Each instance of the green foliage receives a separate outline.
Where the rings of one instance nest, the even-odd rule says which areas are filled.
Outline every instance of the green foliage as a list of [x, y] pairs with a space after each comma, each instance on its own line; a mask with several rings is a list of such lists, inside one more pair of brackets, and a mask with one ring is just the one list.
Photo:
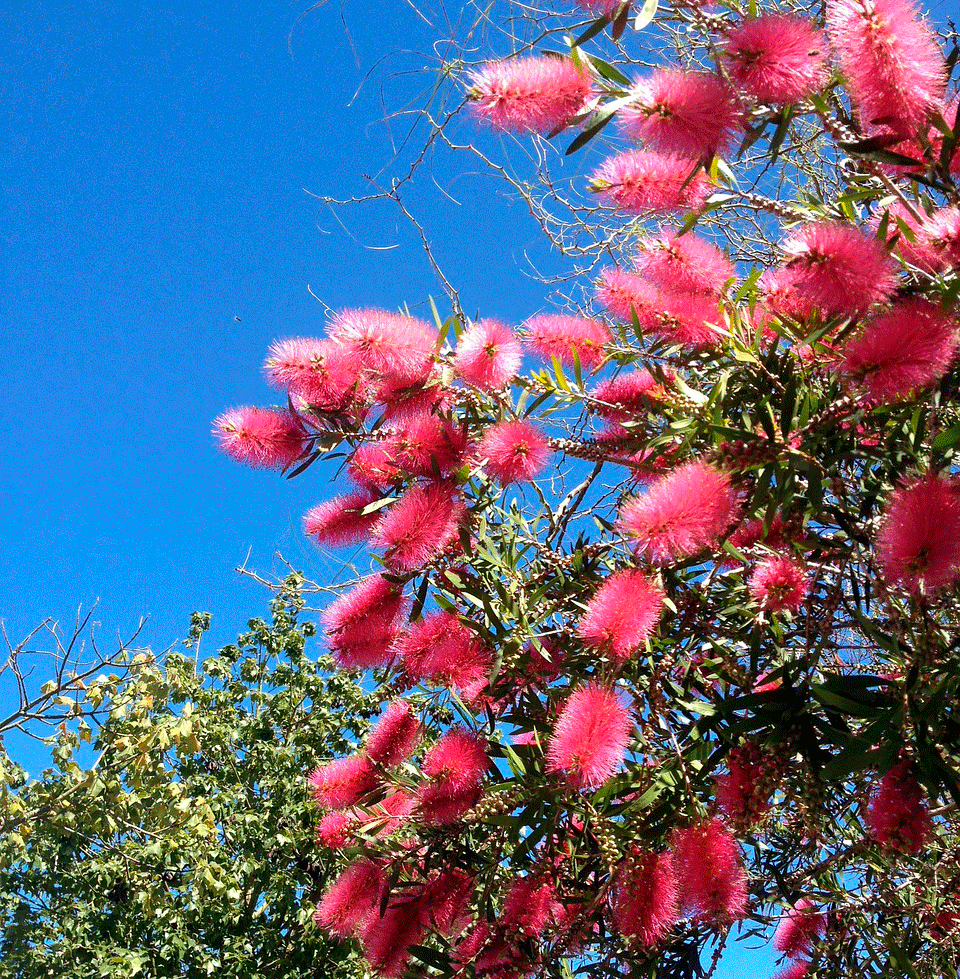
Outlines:
[[311, 909], [327, 880], [331, 864], [312, 846], [316, 812], [305, 785], [305, 773], [320, 760], [348, 752], [365, 730], [376, 702], [350, 674], [331, 672], [326, 657], [317, 662], [305, 650], [314, 626], [298, 620], [303, 603], [296, 577], [290, 577], [272, 603], [272, 621], [254, 618], [234, 643], [198, 663], [200, 639], [211, 618], [194, 612], [187, 651], [168, 653], [163, 663], [145, 653], [135, 655], [126, 678], [102, 675], [87, 685], [81, 707], [107, 708], [101, 726], [64, 723], [49, 743], [54, 766], [32, 782], [5, 754], [0, 754], [0, 921], [0, 977], [124, 977], [145, 976], [292, 977], [312, 974], [344, 979], [365, 974], [354, 951], [326, 939], [310, 922]]

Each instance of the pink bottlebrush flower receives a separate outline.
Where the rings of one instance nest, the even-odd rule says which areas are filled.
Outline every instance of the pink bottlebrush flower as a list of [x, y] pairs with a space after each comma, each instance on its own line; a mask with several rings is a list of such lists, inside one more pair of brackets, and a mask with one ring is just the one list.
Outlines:
[[361, 443], [354, 451], [348, 463], [347, 471], [350, 478], [361, 486], [371, 491], [380, 490], [402, 479], [401, 467], [397, 459], [397, 449], [394, 441], [388, 431], [385, 437]]
[[398, 630], [397, 621], [405, 606], [402, 588], [378, 575], [364, 579], [352, 589], [342, 594], [324, 610], [322, 616], [329, 645], [339, 665], [345, 668], [363, 669], [388, 663], [393, 656], [393, 646]]
[[479, 447], [479, 454], [487, 459], [486, 471], [503, 485], [532, 479], [544, 470], [549, 460], [551, 452], [547, 438], [536, 424], [525, 420], [502, 421], [488, 427], [485, 431]]
[[475, 879], [469, 874], [458, 867], [441, 869], [425, 886], [422, 905], [425, 919], [431, 928], [447, 938], [463, 931], [469, 921], [467, 908], [475, 887]]
[[522, 348], [518, 339], [509, 327], [494, 319], [480, 319], [470, 326], [460, 335], [453, 358], [454, 368], [459, 376], [466, 382], [486, 391], [494, 391], [510, 383], [518, 372], [522, 361]]
[[469, 75], [468, 98], [472, 98], [474, 112], [480, 121], [498, 131], [548, 133], [564, 125], [585, 108], [591, 97], [591, 75], [569, 57], [536, 56], [501, 60], [487, 64]]
[[592, 176], [589, 188], [613, 204], [615, 208], [632, 213], [696, 209], [704, 203], [711, 190], [711, 182], [697, 160], [689, 157], [649, 150], [633, 150], [608, 158]]
[[524, 323], [524, 340], [533, 350], [547, 357], [555, 356], [564, 364], [574, 364], [574, 349], [582, 366], [589, 370], [599, 365], [605, 357], [604, 347], [614, 339], [609, 329], [600, 321], [581, 317], [557, 314], [543, 314], [531, 318]]
[[360, 931], [379, 906], [387, 885], [387, 875], [382, 867], [369, 858], [363, 858], [350, 864], [326, 890], [315, 912], [315, 922], [335, 937], [347, 938]]
[[775, 515], [764, 533], [765, 519], [759, 518], [746, 520], [729, 535], [729, 542], [740, 551], [745, 551], [760, 543], [773, 550], [781, 549], [786, 543], [783, 520], [779, 513]]
[[601, 381], [590, 393], [592, 399], [601, 403], [590, 405], [601, 417], [613, 421], [629, 421], [650, 407], [662, 404], [667, 400], [667, 394], [660, 382], [646, 369], [640, 368], [621, 373]]
[[319, 544], [339, 545], [360, 542], [369, 534], [380, 515], [377, 511], [365, 514], [363, 510], [377, 499], [376, 495], [366, 490], [361, 490], [348, 494], [340, 495], [313, 507], [303, 517], [304, 532]]
[[218, 438], [221, 449], [235, 460], [256, 468], [285, 470], [303, 453], [305, 445], [305, 434], [296, 416], [287, 410], [271, 409], [255, 407], [240, 407], [221, 414], [214, 422], [213, 432]]
[[703, 292], [717, 295], [721, 294], [727, 282], [735, 276], [734, 266], [720, 250], [710, 242], [691, 232], [679, 236], [673, 231], [664, 228], [659, 238], [642, 239], [634, 262], [636, 270], [660, 286], [676, 291]]
[[513, 929], [527, 937], [534, 937], [543, 933], [555, 918], [559, 907], [555, 886], [551, 879], [545, 875], [530, 875], [517, 879], [511, 886], [504, 897], [501, 920], [509, 929]]
[[626, 535], [635, 539], [635, 549], [657, 563], [669, 563], [694, 554], [715, 543], [737, 516], [738, 500], [728, 475], [699, 460], [693, 460], [673, 470], [653, 483], [645, 495], [628, 499], [621, 509], [618, 524]]
[[747, 18], [728, 32], [722, 47], [722, 56], [733, 81], [758, 101], [774, 104], [790, 103], [804, 99], [819, 91], [828, 79], [826, 64], [827, 40], [812, 20], [789, 14], [769, 13]]
[[588, 604], [585, 613], [578, 622], [577, 633], [586, 646], [618, 664], [624, 663], [643, 646], [655, 628], [662, 612], [664, 595], [663, 590], [638, 569], [623, 569], [608, 576]]
[[751, 828], [770, 808], [770, 797], [775, 786], [771, 778], [772, 759], [754, 742], [746, 742], [742, 745], [732, 747], [727, 758], [728, 770], [715, 778], [715, 794], [718, 807], [736, 828]]
[[459, 689], [468, 701], [474, 699], [487, 684], [494, 654], [474, 631], [464, 624], [455, 613], [445, 610], [428, 614], [414, 623], [399, 637], [396, 647], [403, 663], [405, 673], [413, 682], [441, 684]]
[[523, 979], [532, 973], [535, 965], [526, 952], [518, 943], [516, 936], [508, 936], [502, 927], [480, 920], [474, 924], [456, 947], [454, 962], [459, 967], [458, 976], [468, 975], [468, 965], [475, 979]]
[[887, 503], [877, 536], [876, 558], [884, 579], [890, 584], [900, 583], [915, 597], [928, 597], [957, 580], [960, 575], [960, 484], [956, 479], [939, 477], [931, 473], [924, 477], [904, 480], [892, 493]]
[[778, 268], [764, 271], [758, 280], [759, 300], [756, 313], [756, 322], [769, 330], [772, 318], [786, 318], [802, 320], [811, 314], [815, 305], [797, 288], [791, 270], [787, 268]]
[[786, 910], [778, 925], [772, 940], [774, 948], [792, 958], [809, 952], [815, 938], [824, 934], [826, 926], [826, 915], [816, 912], [815, 905], [809, 899], [800, 898], [792, 907]]
[[916, 853], [922, 848], [928, 837], [932, 824], [930, 813], [924, 798], [923, 789], [911, 773], [909, 759], [902, 759], [888, 770], [870, 796], [865, 815], [865, 820], [869, 834], [877, 842], [907, 853]]
[[649, 331], [656, 327], [661, 309], [659, 288], [643, 276], [617, 268], [610, 268], [602, 271], [594, 291], [594, 296], [606, 312], [629, 324], [636, 315], [642, 330]]
[[729, 334], [721, 308], [715, 296], [695, 293], [664, 290], [661, 294], [662, 307], [654, 333], [671, 342], [693, 348], [715, 347]]
[[800, 296], [829, 315], [856, 315], [875, 303], [888, 300], [896, 286], [893, 261], [884, 245], [854, 226], [838, 222], [823, 221], [806, 224], [795, 230], [782, 246], [787, 261], [786, 270], [790, 285]]
[[742, 111], [734, 94], [719, 76], [713, 73], [682, 69], [657, 69], [650, 75], [638, 81], [633, 89], [635, 99], [619, 111], [618, 120], [627, 134], [658, 150], [694, 157], [709, 156], [729, 146], [732, 132], [742, 124]]
[[410, 961], [410, 946], [421, 944], [426, 933], [423, 911], [419, 894], [410, 895], [406, 889], [398, 889], [381, 913], [379, 908], [365, 920], [360, 935], [364, 956], [374, 973], [383, 979], [398, 979], [408, 968]]
[[810, 962], [801, 959], [791, 963], [776, 973], [773, 979], [803, 979], [808, 975]]
[[475, 804], [479, 798], [484, 775], [488, 764], [485, 742], [477, 735], [463, 728], [455, 727], [446, 732], [427, 753], [423, 762], [423, 772], [431, 781], [424, 785], [418, 794], [420, 812], [424, 822], [444, 825], [454, 822]]
[[386, 766], [394, 766], [407, 759], [414, 751], [420, 735], [420, 724], [409, 703], [401, 698], [391, 702], [368, 734], [365, 749], [368, 756], [373, 762]]
[[429, 374], [438, 340], [438, 335], [435, 329], [423, 320], [378, 309], [344, 310], [335, 316], [328, 327], [328, 335], [342, 347], [352, 353], [376, 396], [372, 400], [378, 400], [381, 384], [388, 389], [422, 383]]
[[343, 410], [353, 401], [356, 394], [358, 360], [352, 352], [328, 339], [294, 338], [275, 342], [271, 347], [264, 368], [269, 383], [298, 397], [308, 404], [327, 410]]
[[772, 611], [796, 611], [802, 606], [809, 591], [810, 583], [804, 567], [792, 559], [782, 555], [775, 555], [760, 561], [748, 581], [748, 589], [752, 598], [764, 609]]
[[866, 394], [872, 400], [887, 403], [906, 398], [913, 389], [933, 384], [948, 370], [957, 352], [958, 341], [956, 320], [941, 311], [940, 307], [921, 297], [910, 297], [896, 303], [889, 311], [871, 320], [843, 349], [841, 370], [856, 377], [862, 384]]
[[698, 917], [720, 921], [741, 918], [746, 913], [749, 897], [740, 848], [734, 836], [722, 821], [714, 817], [696, 825], [676, 829], [672, 836], [673, 853], [680, 885], [681, 905], [684, 912]]
[[386, 795], [380, 803], [366, 808], [364, 813], [358, 815], [358, 828], [369, 836], [378, 837], [397, 831], [416, 808], [416, 799], [403, 790], [396, 790]]
[[333, 809], [342, 809], [352, 805], [378, 785], [379, 779], [376, 771], [368, 758], [362, 754], [355, 754], [347, 757], [335, 759], [319, 767], [309, 774], [308, 783], [316, 802], [323, 807]]
[[612, 919], [616, 930], [635, 948], [642, 950], [655, 946], [671, 932], [679, 917], [678, 885], [672, 855], [668, 852], [656, 853], [631, 846], [615, 876], [611, 893]]
[[359, 824], [359, 820], [354, 810], [329, 812], [322, 817], [317, 827], [316, 838], [317, 845], [329, 849], [340, 849], [352, 844], [355, 838], [355, 831]]
[[942, 101], [945, 85], [945, 62], [934, 35], [920, 18], [911, 0], [828, 0], [826, 7], [826, 23], [828, 36], [837, 55], [851, 101], [866, 123], [881, 123], [905, 135], [915, 135]]
[[938, 209], [924, 219], [916, 230], [914, 242], [910, 242], [903, 236], [899, 244], [901, 252], [907, 260], [927, 271], [942, 271], [960, 266], [960, 208], [952, 206]]
[[628, 708], [620, 701], [616, 691], [592, 682], [579, 687], [570, 694], [561, 710], [548, 743], [546, 771], [563, 773], [567, 786], [574, 789], [598, 787], [610, 778], [624, 760], [633, 724]]
[[412, 487], [395, 503], [376, 525], [371, 538], [374, 545], [385, 548], [384, 561], [390, 570], [397, 573], [414, 571], [437, 557], [456, 540], [461, 522], [466, 514], [465, 504], [457, 497], [456, 487], [449, 483], [431, 482], [425, 485]]
[[398, 419], [385, 440], [385, 444], [392, 460], [400, 470], [414, 476], [430, 476], [436, 473], [447, 474], [461, 465], [466, 447], [466, 437], [462, 429], [436, 415], [423, 412], [413, 412]]

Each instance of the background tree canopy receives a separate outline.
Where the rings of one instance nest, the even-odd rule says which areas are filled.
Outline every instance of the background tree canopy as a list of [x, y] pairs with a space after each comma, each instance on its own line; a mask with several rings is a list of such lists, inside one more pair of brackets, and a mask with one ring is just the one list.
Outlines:
[[75, 701], [78, 721], [65, 721], [51, 742], [53, 767], [25, 785], [21, 767], [3, 753], [0, 757], [3, 785], [0, 797], [0, 975], [11, 977], [257, 976], [289, 977], [309, 975], [358, 976], [364, 971], [356, 953], [307, 925], [312, 905], [330, 877], [331, 859], [313, 846], [317, 810], [306, 789], [304, 771], [319, 759], [344, 753], [363, 735], [379, 701], [348, 674], [331, 672], [329, 659], [311, 656], [304, 647], [315, 627], [300, 617], [304, 601], [293, 576], [280, 587], [268, 620], [254, 618], [237, 640], [214, 655], [196, 658], [210, 616], [195, 613], [186, 650], [170, 651], [162, 658], [131, 652], [126, 670], [92, 677]]

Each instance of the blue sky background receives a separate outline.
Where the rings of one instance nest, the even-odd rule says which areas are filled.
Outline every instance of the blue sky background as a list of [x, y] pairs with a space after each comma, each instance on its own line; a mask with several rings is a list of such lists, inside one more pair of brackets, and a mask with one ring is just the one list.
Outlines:
[[[260, 366], [273, 339], [322, 332], [325, 311], [307, 289], [331, 307], [415, 305], [442, 293], [414, 233], [394, 208], [380, 206], [346, 213], [350, 237], [310, 194], [352, 195], [365, 189], [360, 175], [380, 169], [403, 127], [378, 124], [384, 105], [400, 106], [427, 85], [435, 33], [404, 0], [331, 3], [296, 22], [306, 3], [193, 0], [73, 0], [69, 3], [8, 0], [0, 7], [0, 237], [3, 283], [0, 292], [0, 619], [14, 642], [47, 616], [70, 623], [78, 606], [100, 599], [97, 615], [104, 637], [129, 633], [143, 614], [151, 617], [140, 641], [161, 649], [184, 635], [194, 608], [213, 612], [211, 647], [231, 640], [250, 616], [264, 613], [270, 595], [234, 570], [242, 561], [267, 574], [279, 570], [277, 550], [311, 577], [330, 571], [299, 530], [302, 512], [329, 494], [329, 468], [318, 466], [294, 482], [238, 466], [217, 451], [209, 429], [216, 415], [233, 405], [272, 403]], [[487, 176], [423, 169], [405, 199], [428, 229], [440, 263], [454, 276], [467, 310], [516, 322], [544, 306], [544, 289], [521, 271], [525, 252], [547, 269], [560, 267], [521, 205], [507, 201]], [[771, 975], [773, 959], [767, 950], [751, 958], [730, 957], [718, 977]], [[352, 103], [348, 104], [369, 69], [398, 48]], [[0, 677], [0, 704], [14, 696], [6, 677]], [[433, 178], [457, 195], [459, 206], [439, 193]], [[475, 135], [465, 119], [459, 132]]]

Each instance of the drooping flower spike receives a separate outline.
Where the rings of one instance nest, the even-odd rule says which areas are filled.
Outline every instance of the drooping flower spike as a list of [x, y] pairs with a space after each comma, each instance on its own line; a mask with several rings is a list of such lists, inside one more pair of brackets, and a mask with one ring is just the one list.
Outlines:
[[867, 397], [874, 401], [888, 403], [907, 397], [914, 389], [932, 384], [948, 370], [956, 355], [958, 344], [957, 323], [936, 305], [921, 297], [909, 297], [895, 304], [890, 310], [867, 323], [862, 330], [845, 345], [840, 368], [860, 382]]
[[882, 125], [904, 135], [915, 135], [927, 122], [930, 116], [942, 102], [945, 84], [945, 63], [935, 37], [920, 17], [911, 0], [826, 0], [827, 32], [845, 78], [851, 101], [866, 124]]
[[922, 477], [904, 479], [888, 498], [877, 536], [876, 557], [882, 574], [887, 583], [902, 585], [913, 597], [931, 597], [960, 578], [960, 482], [953, 478], [940, 477], [932, 473]]
[[577, 634], [587, 647], [620, 665], [642, 648], [656, 626], [663, 608], [664, 591], [639, 569], [622, 569], [612, 574], [605, 580], [587, 605], [586, 612], [577, 624]]
[[548, 743], [547, 756], [547, 771], [561, 773], [570, 788], [598, 787], [611, 777], [623, 761], [633, 724], [628, 708], [621, 701], [616, 691], [592, 682], [579, 687], [568, 697], [561, 710]]
[[605, 346], [611, 342], [613, 337], [608, 327], [599, 320], [561, 314], [542, 314], [529, 318], [524, 324], [523, 340], [534, 351], [548, 357], [557, 357], [563, 364], [574, 364], [574, 351], [584, 369], [592, 369], [601, 363], [605, 355]]

